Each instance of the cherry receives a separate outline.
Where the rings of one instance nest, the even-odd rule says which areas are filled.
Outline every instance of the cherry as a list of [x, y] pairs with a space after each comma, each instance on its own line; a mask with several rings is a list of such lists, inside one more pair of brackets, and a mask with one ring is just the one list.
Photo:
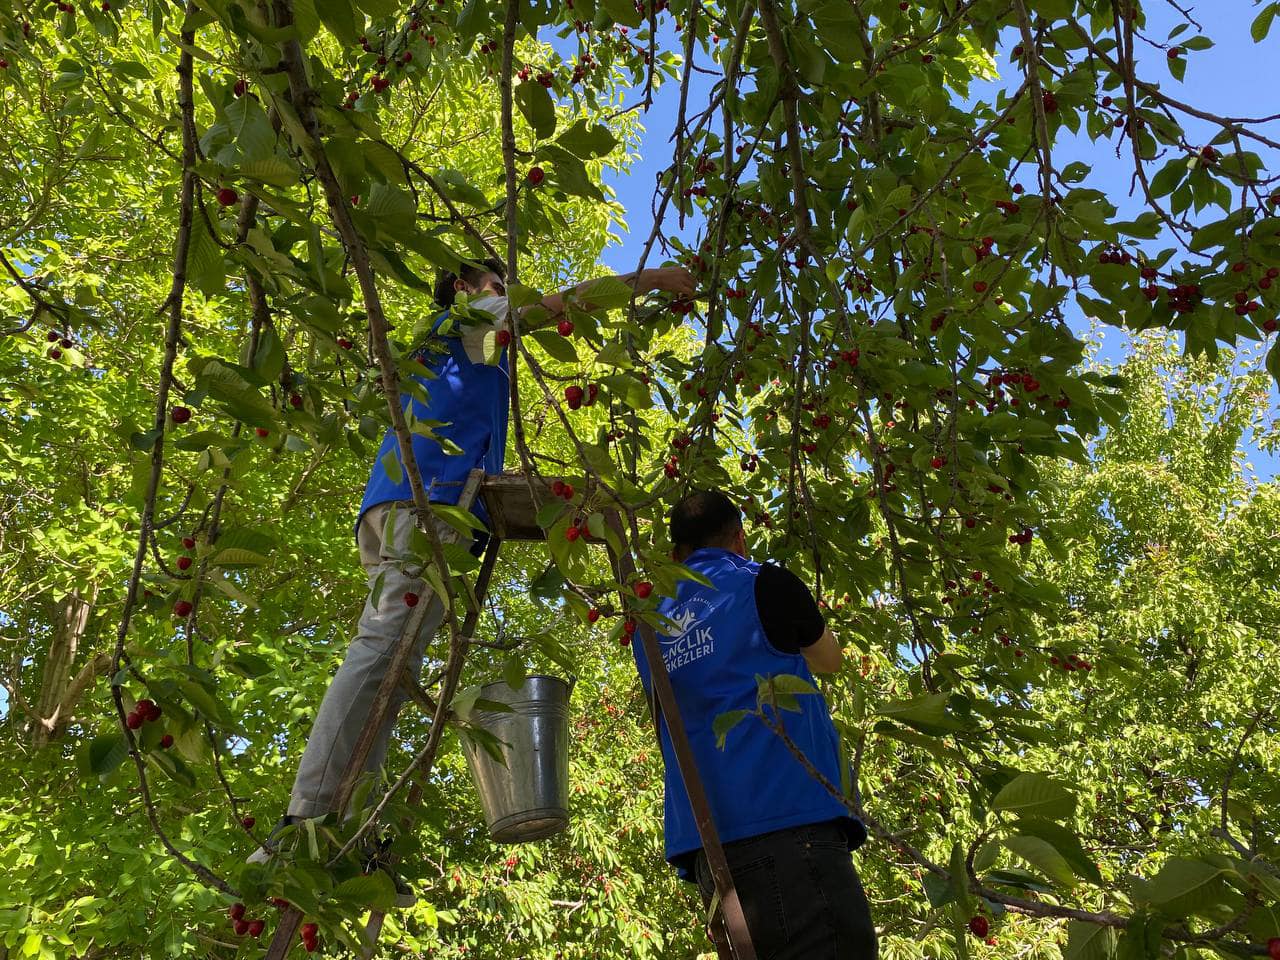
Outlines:
[[62, 355], [62, 351], [55, 347], [50, 349], [48, 353], [49, 358], [56, 360], [60, 359]]
[[597, 608], [594, 607], [588, 610], [587, 617], [588, 622], [593, 624], [597, 622], [601, 615], [601, 611]]
[[1231, 269], [1233, 273], [1243, 273], [1247, 268], [1247, 264], [1244, 262], [1237, 262], [1232, 265]]
[[411, 608], [417, 605], [420, 599], [418, 594], [412, 591], [408, 591], [404, 594], [403, 598], [405, 605]]
[[969, 919], [968, 928], [973, 935], [981, 939], [987, 937], [989, 932], [989, 922], [985, 916], [977, 915]]
[[237, 191], [229, 187], [224, 187], [219, 189], [216, 195], [217, 202], [224, 207], [229, 207], [238, 203], [239, 199], [239, 195]]
[[505, 347], [509, 345], [512, 339], [512, 334], [510, 330], [504, 329], [496, 331], [495, 340], [496, 344], [500, 347]]
[[266, 438], [269, 434], [269, 430], [266, 428], [259, 427], [255, 429], [256, 435], [260, 438]]
[[188, 408], [184, 406], [174, 406], [171, 411], [171, 417], [174, 423], [181, 424], [188, 422], [191, 418], [193, 412]]
[[259, 918], [251, 921], [248, 926], [248, 934], [255, 938], [260, 937], [264, 930], [265, 926], [265, 921]]
[[976, 281], [973, 285], [974, 291], [980, 294], [985, 292], [988, 288], [988, 285], [986, 281]]
[[60, 346], [65, 349], [69, 349], [73, 347], [73, 342], [68, 338], [63, 338], [60, 342]]
[[1170, 48], [1167, 52], [1168, 59], [1175, 59], [1181, 55], [1181, 48], [1175, 46]]
[[162, 714], [161, 708], [153, 701], [147, 698], [137, 701], [134, 710], [146, 721], [151, 721], [158, 720]]
[[292, 393], [289, 398], [289, 402], [293, 408], [298, 409], [304, 405], [304, 399], [299, 393]]
[[1271, 960], [1280, 960], [1280, 937], [1272, 937], [1267, 942], [1267, 950]]
[[314, 939], [318, 933], [318, 925], [312, 921], [303, 925], [301, 929], [301, 937], [308, 938]]
[[574, 332], [574, 325], [572, 321], [567, 319], [562, 319], [557, 325], [557, 332], [563, 337], [568, 337]]
[[240, 919], [233, 922], [233, 930], [237, 936], [244, 936], [249, 931], [250, 927], [249, 922], [243, 919]]
[[190, 537], [184, 537], [181, 542], [184, 549], [191, 550], [196, 546], [196, 541]]
[[60, 340], [60, 335], [55, 331], [52, 330], [48, 332], [46, 339], [50, 343], [56, 343]]
[[570, 525], [565, 532], [565, 539], [570, 542], [577, 541], [581, 535], [580, 529], [574, 525]]
[[229, 911], [229, 916], [232, 921], [243, 920], [246, 912], [246, 904], [239, 902], [233, 904]]
[[565, 483], [561, 495], [566, 501], [572, 500], [575, 494], [575, 490], [571, 483]]
[[941, 469], [944, 466], [945, 462], [944, 458], [936, 456], [930, 460], [931, 467], [935, 470]]
[[585, 393], [583, 389], [577, 385], [573, 385], [565, 388], [564, 397], [567, 404], [571, 410], [577, 410], [582, 404]]
[[527, 181], [530, 185], [535, 187], [541, 184], [545, 177], [545, 171], [540, 166], [533, 166], [527, 173]]
[[173, 610], [178, 617], [186, 617], [191, 613], [193, 606], [191, 602], [186, 600], [180, 600], [175, 603]]
[[174, 744], [174, 737], [170, 734], [165, 733], [162, 737], [159, 744], [162, 749], [169, 749]]
[[252, 829], [256, 823], [256, 819], [252, 816], [244, 816], [241, 820], [241, 826], [247, 830]]
[[561, 479], [555, 479], [551, 485], [551, 492], [553, 496], [559, 497], [563, 497], [564, 494], [565, 484]]
[[241, 97], [245, 95], [247, 91], [247, 82], [242, 78], [237, 80], [233, 87], [233, 92], [236, 97]]
[[353, 342], [345, 338], [339, 337], [336, 341], [339, 347], [345, 350], [350, 350], [354, 346]]
[[140, 728], [145, 721], [142, 715], [136, 712], [132, 712], [126, 716], [126, 724], [130, 730], [136, 730]]
[[651, 595], [653, 588], [652, 582], [642, 581], [635, 585], [634, 592], [639, 599], [646, 599]]

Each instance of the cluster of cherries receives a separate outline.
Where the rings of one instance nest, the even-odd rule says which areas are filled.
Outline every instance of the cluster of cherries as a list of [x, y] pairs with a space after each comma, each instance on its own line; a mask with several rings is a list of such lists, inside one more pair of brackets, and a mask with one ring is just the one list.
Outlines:
[[[137, 701], [133, 709], [126, 717], [126, 724], [130, 730], [139, 730], [144, 723], [158, 721], [162, 715], [162, 710], [154, 701], [145, 698]], [[161, 744], [166, 747], [172, 743], [172, 737], [168, 737], [169, 744]]]
[[572, 410], [576, 410], [583, 406], [592, 406], [596, 402], [599, 392], [599, 385], [595, 383], [589, 383], [586, 388], [576, 385], [571, 385], [564, 390], [564, 398], [567, 406]]
[[47, 354], [50, 359], [57, 360], [61, 358], [62, 354], [62, 349], [69, 349], [74, 345], [71, 339], [51, 329], [47, 334], [46, 339], [52, 345]]

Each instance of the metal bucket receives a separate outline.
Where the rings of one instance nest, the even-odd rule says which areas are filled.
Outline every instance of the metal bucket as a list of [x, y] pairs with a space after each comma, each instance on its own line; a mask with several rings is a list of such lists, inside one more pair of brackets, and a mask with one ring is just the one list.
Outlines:
[[568, 701], [571, 687], [566, 681], [551, 676], [528, 676], [518, 690], [503, 682], [490, 683], [481, 689], [480, 698], [508, 704], [514, 712], [473, 711], [470, 722], [497, 737], [505, 765], [494, 759], [484, 748], [465, 737], [461, 738], [472, 778], [477, 788], [491, 837], [500, 842], [522, 842], [543, 839], [565, 828], [568, 823]]

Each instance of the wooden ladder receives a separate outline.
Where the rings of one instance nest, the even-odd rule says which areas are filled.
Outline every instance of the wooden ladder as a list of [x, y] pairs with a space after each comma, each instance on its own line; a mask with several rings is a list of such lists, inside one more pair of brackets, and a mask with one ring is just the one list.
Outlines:
[[[667, 672], [656, 668], [664, 662], [654, 630], [641, 620], [637, 632], [652, 675], [656, 728], [659, 715], [667, 727], [716, 887], [729, 944], [727, 952], [720, 947], [722, 960], [757, 960], [740, 903]], [[463, 637], [473, 636], [503, 541], [544, 541], [547, 536], [535, 520], [540, 508], [554, 499], [547, 480], [510, 474], [487, 476], [480, 470], [471, 472], [458, 499], [461, 507], [469, 511], [479, 498], [490, 517], [491, 533], [475, 583], [476, 606], [467, 612], [462, 628]], [[419, 690], [414, 675], [408, 672], [414, 642], [431, 604], [419, 604], [413, 611], [396, 646], [389, 669], [375, 697], [334, 799], [331, 812], [341, 815], [348, 805], [378, 731], [382, 727], [402, 680], [413, 690]], [[267, 960], [283, 960], [290, 951], [305, 916], [293, 906], [283, 909], [266, 956]], [[362, 955], [365, 960], [374, 956], [386, 913], [374, 910], [365, 928], [366, 946]], [[630, 554], [618, 554], [609, 546], [611, 563], [619, 582], [626, 583], [636, 572]], [[606, 512], [606, 521], [624, 543], [622, 517], [615, 511]], [[420, 787], [415, 784], [410, 799], [420, 797]]]

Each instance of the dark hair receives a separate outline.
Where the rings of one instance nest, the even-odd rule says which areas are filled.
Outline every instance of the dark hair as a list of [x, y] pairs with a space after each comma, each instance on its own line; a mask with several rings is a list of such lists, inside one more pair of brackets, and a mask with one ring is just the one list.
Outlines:
[[719, 490], [693, 491], [678, 502], [670, 515], [670, 535], [673, 546], [679, 550], [692, 551], [703, 547], [725, 545], [742, 527], [741, 511], [731, 499]]
[[434, 290], [434, 299], [439, 306], [447, 308], [454, 304], [456, 295], [455, 284], [459, 277], [467, 283], [473, 283], [489, 272], [497, 274], [499, 278], [505, 278], [505, 267], [497, 258], [488, 258], [472, 264], [464, 263], [460, 273], [449, 271], [438, 271]]

